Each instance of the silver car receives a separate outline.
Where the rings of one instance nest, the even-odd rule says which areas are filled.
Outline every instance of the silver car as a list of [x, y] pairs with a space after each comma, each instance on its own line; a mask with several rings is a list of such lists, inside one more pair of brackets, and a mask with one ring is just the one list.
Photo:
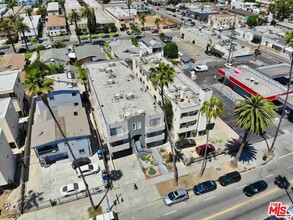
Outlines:
[[171, 192], [164, 196], [163, 200], [165, 205], [170, 206], [177, 203], [188, 200], [189, 198], [188, 192], [184, 189], [179, 189], [173, 192]]

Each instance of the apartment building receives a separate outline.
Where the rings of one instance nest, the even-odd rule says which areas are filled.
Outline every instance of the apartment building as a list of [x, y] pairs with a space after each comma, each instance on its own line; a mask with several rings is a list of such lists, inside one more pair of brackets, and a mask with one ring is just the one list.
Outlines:
[[12, 103], [12, 99], [10, 98], [1, 98], [0, 101], [0, 128], [2, 128], [5, 135], [7, 141], [11, 148], [15, 148], [18, 147], [19, 127], [19, 121], [18, 116]]
[[135, 21], [135, 16], [137, 16], [137, 10], [135, 9], [130, 9], [130, 16], [129, 14], [129, 10], [127, 9], [123, 9], [119, 7], [107, 7], [106, 9], [105, 7], [105, 12], [113, 19], [117, 28], [124, 28], [129, 27], [132, 22], [132, 25]]
[[49, 16], [52, 15], [59, 15], [59, 3], [57, 2], [49, 2], [47, 6], [47, 13]]
[[23, 116], [25, 114], [24, 109], [24, 102], [25, 94], [24, 87], [21, 81], [20, 77], [19, 70], [8, 70], [6, 71], [0, 72], [0, 99], [5, 98], [11, 97], [11, 100], [15, 109], [19, 116]]
[[215, 15], [210, 15], [208, 19], [208, 25], [212, 28], [219, 30], [225, 30], [232, 29], [233, 27], [234, 21], [235, 19], [235, 24], [237, 23], [236, 20], [235, 16], [228, 14], [213, 14]]
[[[175, 140], [181, 139], [203, 134], [206, 127], [206, 118], [200, 115], [199, 111], [204, 101], [209, 100], [212, 95], [212, 90], [208, 88], [202, 88], [182, 73], [180, 69], [174, 66], [176, 72], [173, 82], [171, 82], [169, 86], [164, 88], [164, 97], [171, 102], [173, 109], [174, 116], [173, 117], [173, 129]], [[136, 76], [141, 82], [144, 87], [154, 98], [158, 102], [162, 102], [159, 88], [153, 86], [153, 85], [149, 78], [151, 74], [150, 69], [160, 62], [163, 62], [167, 64], [172, 65], [170, 62], [160, 56], [160, 54], [151, 54], [151, 55], [140, 57], [135, 57], [133, 61], [133, 70]]]
[[48, 16], [48, 20], [46, 25], [47, 27], [47, 35], [51, 37], [59, 36], [68, 34], [67, 33], [66, 26], [66, 20], [64, 16], [58, 15], [50, 15], [52, 16]]
[[101, 129], [100, 133], [107, 142], [109, 151], [113, 158], [119, 157], [122, 154], [131, 154], [134, 146], [138, 150], [155, 146], [162, 144], [165, 138], [165, 131], [164, 114], [162, 110], [155, 100], [146, 90], [136, 77], [125, 61], [111, 61], [86, 64], [86, 68], [88, 72], [88, 78], [89, 88], [92, 95], [95, 109], [96, 117], [98, 117], [101, 124]]
[[16, 168], [15, 158], [11, 149], [5, 136], [2, 128], [0, 128], [0, 186], [2, 186], [13, 183], [14, 181], [15, 170]]
[[[31, 18], [27, 17], [28, 16], [24, 17], [23, 23], [29, 27], [29, 31], [25, 32], [25, 37], [30, 39], [34, 39], [38, 38], [42, 23], [41, 22], [41, 16], [39, 15], [33, 15], [35, 16], [31, 16]], [[23, 39], [22, 33], [19, 33], [19, 39]]]

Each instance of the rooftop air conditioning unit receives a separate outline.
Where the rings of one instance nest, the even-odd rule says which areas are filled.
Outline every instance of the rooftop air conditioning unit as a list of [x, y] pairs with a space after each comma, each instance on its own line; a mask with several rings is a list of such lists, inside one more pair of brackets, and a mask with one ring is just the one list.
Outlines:
[[123, 115], [125, 119], [128, 119], [133, 115], [129, 112], [127, 112]]
[[190, 89], [186, 86], [183, 86], [182, 89], [182, 91], [188, 91]]
[[255, 80], [252, 76], [250, 79], [250, 82], [254, 82]]
[[138, 114], [144, 114], [145, 112], [145, 110], [141, 109], [142, 110], [138, 110]]
[[121, 99], [123, 97], [120, 93], [116, 93], [114, 96], [114, 99], [117, 100]]
[[177, 91], [181, 90], [181, 86], [179, 85], [174, 84], [173, 86], [176, 90]]
[[105, 68], [103, 67], [102, 66], [99, 70], [101, 71], [99, 72], [105, 72]]
[[110, 85], [115, 84], [115, 81], [112, 79], [108, 79], [107, 81], [107, 85]]
[[132, 93], [128, 93], [126, 96], [126, 100], [127, 98], [129, 100], [134, 98], [134, 94], [131, 92]]

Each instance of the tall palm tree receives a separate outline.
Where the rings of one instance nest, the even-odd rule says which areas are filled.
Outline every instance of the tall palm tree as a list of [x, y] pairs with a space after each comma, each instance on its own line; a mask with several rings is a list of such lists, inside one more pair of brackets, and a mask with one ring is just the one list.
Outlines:
[[[288, 98], [290, 90], [290, 88], [292, 80], [292, 76], [293, 58], [293, 52], [291, 55], [291, 62], [289, 75], [289, 79], [287, 84], [287, 88], [284, 105], [280, 119], [276, 130], [272, 144], [269, 150], [269, 153], [273, 153], [274, 151], [274, 147], [279, 131], [282, 121], [285, 115], [287, 103], [288, 102]], [[287, 45], [293, 48], [293, 31], [286, 33], [286, 39]]]
[[145, 35], [145, 30], [144, 26], [146, 21], [146, 15], [144, 14], [140, 14], [139, 16], [139, 20], [143, 27], [144, 33], [144, 37]]
[[132, 30], [131, 26], [130, 21], [131, 16], [130, 9], [133, 2], [133, 0], [126, 0], [127, 8], [128, 6], [129, 16], [129, 28], [130, 34], [131, 32], [131, 37], [132, 39], [132, 34], [131, 31], [132, 32], [131, 28]]
[[44, 23], [45, 19], [46, 15], [47, 17], [47, 11], [45, 6], [41, 5], [40, 7], [39, 5], [37, 12], [36, 13], [37, 15], [41, 15], [41, 18]]
[[25, 12], [29, 18], [33, 29], [35, 35], [38, 40], [38, 36], [35, 29], [32, 19], [32, 10], [33, 12], [32, 8], [27, 8], [26, 7]]
[[92, 8], [87, 4], [86, 4], [83, 9], [82, 7], [81, 17], [88, 19], [87, 20], [87, 27], [89, 31], [90, 39], [91, 44], [92, 42], [92, 33], [93, 35], [96, 31], [96, 20], [95, 16], [94, 9]]
[[154, 23], [156, 26], [159, 31], [159, 26], [161, 23], [162, 22], [160, 18], [156, 18], [154, 22]]
[[13, 12], [14, 17], [15, 15], [14, 7], [18, 5], [16, 0], [8, 0], [7, 2], [7, 6], [10, 10], [11, 8]]
[[215, 119], [217, 118], [219, 114], [223, 114], [224, 113], [223, 106], [223, 101], [222, 101], [217, 98], [213, 96], [212, 96], [209, 101], [205, 101], [200, 109], [200, 113], [205, 116], [207, 120], [206, 123], [206, 129], [207, 133], [206, 142], [206, 146], [204, 152], [204, 158], [202, 164], [201, 170], [199, 176], [200, 177], [202, 177], [203, 174], [206, 166], [207, 158], [208, 141], [209, 137], [209, 130], [208, 125], [211, 124], [211, 120], [212, 118]]
[[28, 90], [31, 96], [33, 96], [37, 95], [38, 98], [43, 101], [43, 102], [48, 109], [60, 132], [72, 157], [75, 162], [77, 166], [77, 168], [81, 174], [81, 176], [86, 188], [86, 192], [89, 197], [90, 203], [93, 210], [94, 211], [95, 210], [95, 206], [88, 188], [88, 184], [86, 182], [83, 174], [76, 160], [76, 158], [69, 143], [67, 138], [51, 108], [48, 102], [46, 94], [52, 92], [53, 90], [52, 85], [54, 80], [45, 78], [43, 77], [45, 76], [43, 72], [37, 69], [34, 69], [36, 70], [30, 72], [27, 76], [26, 80], [25, 81], [25, 86]]
[[247, 142], [247, 139], [250, 134], [257, 134], [259, 135], [264, 133], [268, 127], [273, 126], [272, 118], [274, 115], [274, 111], [278, 108], [271, 102], [258, 95], [250, 97], [246, 97], [245, 99], [236, 102], [236, 106], [234, 112], [234, 117], [236, 117], [236, 124], [245, 131], [240, 148], [235, 158], [232, 162], [232, 165], [236, 167], [240, 158], [242, 151], [244, 147]]
[[[168, 86], [169, 83], [172, 82], [176, 73], [173, 67], [169, 66], [169, 65], [162, 62], [160, 62], [157, 66], [150, 69], [151, 75], [150, 74], [150, 79], [153, 85], [160, 88], [160, 92], [162, 105], [160, 106], [165, 106], [164, 93], [164, 86]], [[163, 109], [164, 113], [164, 120], [166, 127], [167, 138], [168, 138], [171, 148], [171, 152], [173, 156], [172, 162], [173, 160], [174, 176], [174, 183], [176, 187], [178, 184], [178, 171], [176, 165], [176, 160], [173, 142], [170, 135], [169, 130], [165, 109]]]
[[70, 22], [74, 22], [75, 26], [75, 31], [78, 38], [79, 44], [81, 44], [80, 36], [78, 35], [80, 35], [80, 31], [77, 25], [77, 22], [81, 20], [81, 16], [80, 15], [76, 10], [72, 10], [69, 14], [68, 17]]
[[12, 25], [9, 21], [5, 21], [2, 26], [0, 30], [0, 32], [5, 33], [6, 33], [11, 44], [13, 48], [14, 52], [15, 54], [16, 52], [16, 51], [15, 47], [11, 33], [15, 31], [14, 27]]
[[16, 26], [17, 24], [17, 30], [22, 33], [22, 37], [24, 41], [27, 51], [29, 51], [29, 50], [26, 39], [25, 32], [30, 32], [30, 28], [23, 22], [24, 19], [22, 18], [18, 20]]

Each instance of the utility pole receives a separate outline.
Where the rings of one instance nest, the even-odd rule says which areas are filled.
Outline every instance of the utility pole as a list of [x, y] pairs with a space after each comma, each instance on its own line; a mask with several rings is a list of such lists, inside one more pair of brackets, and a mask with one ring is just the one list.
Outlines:
[[234, 37], [233, 35], [234, 35], [235, 26], [236, 22], [236, 13], [234, 16], [234, 19], [231, 31], [230, 39], [231, 43], [230, 44], [229, 53], [227, 61], [227, 63], [230, 63], [230, 61], [232, 49]]

